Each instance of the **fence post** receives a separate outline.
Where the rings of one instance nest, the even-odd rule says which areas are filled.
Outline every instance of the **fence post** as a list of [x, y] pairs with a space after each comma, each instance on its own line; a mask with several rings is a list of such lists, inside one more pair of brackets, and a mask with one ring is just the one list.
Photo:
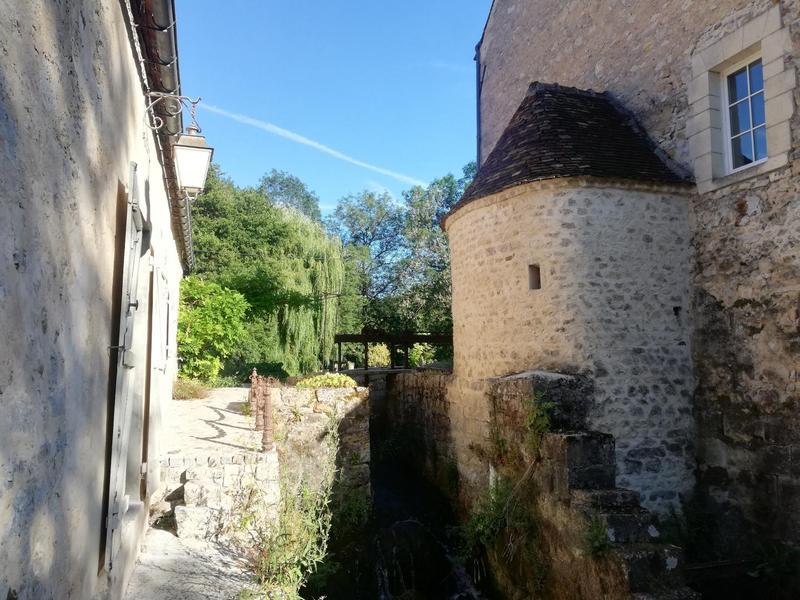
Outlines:
[[274, 431], [272, 415], [272, 394], [279, 389], [276, 381], [270, 377], [259, 376], [254, 368], [250, 378], [251, 382], [251, 387], [249, 395], [249, 400], [251, 404], [251, 411], [255, 419], [255, 429], [262, 432], [261, 451], [264, 452], [274, 449]]

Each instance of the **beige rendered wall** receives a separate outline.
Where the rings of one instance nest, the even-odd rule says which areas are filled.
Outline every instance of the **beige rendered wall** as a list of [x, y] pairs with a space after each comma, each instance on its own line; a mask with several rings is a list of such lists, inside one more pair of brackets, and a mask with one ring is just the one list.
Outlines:
[[[93, 0], [62, 2], [1, 0], [0, 7], [0, 189], [3, 216], [0, 220], [0, 333], [0, 511], [0, 597], [81, 599], [103, 596], [106, 585], [99, 557], [107, 432], [109, 428], [108, 399], [112, 317], [111, 310], [117, 203], [129, 181], [130, 161], [137, 161], [148, 201], [143, 210], [153, 225], [152, 242], [154, 263], [167, 278], [174, 319], [181, 269], [170, 227], [169, 212], [153, 137], [144, 121], [144, 101], [120, 3], [115, 0]], [[167, 393], [175, 368], [174, 355], [153, 372], [153, 410]], [[149, 262], [143, 259], [140, 281], [145, 291], [149, 276]], [[143, 392], [140, 382], [133, 410], [141, 415]], [[147, 317], [133, 345], [142, 349]]]
[[[691, 197], [692, 242], [695, 259], [691, 274], [694, 367], [697, 383], [693, 403], [698, 426], [697, 449], [699, 490], [715, 523], [716, 541], [721, 556], [749, 549], [748, 538], [752, 531], [785, 542], [800, 544], [800, 477], [796, 468], [800, 449], [800, 313], [798, 309], [800, 194], [798, 151], [800, 89], [795, 85], [780, 104], [781, 119], [788, 115], [790, 130], [788, 164], [769, 173], [747, 172], [712, 191]], [[781, 56], [769, 63], [773, 72], [780, 63], [795, 82], [800, 58], [800, 3], [796, 0], [723, 0], [715, 2], [614, 2], [602, 0], [496, 0], [479, 53], [484, 71], [480, 106], [484, 157], [489, 153], [533, 79], [612, 92], [635, 115], [659, 146], [685, 167], [692, 169], [689, 139], [693, 126], [690, 99], [693, 59], [731, 34], [758, 23], [763, 15], [779, 8], [781, 25], [789, 29], [789, 40], [779, 49]]]
[[[691, 393], [693, 388], [687, 312], [689, 305], [689, 235], [687, 199], [678, 194], [567, 179], [517, 187], [463, 206], [446, 220], [452, 259], [454, 346], [455, 397], [463, 400], [462, 428], [468, 432], [480, 426], [486, 415], [469, 413], [471, 406], [486, 406], [475, 389], [487, 378], [528, 370], [588, 371], [597, 382], [589, 426], [617, 437], [618, 485], [640, 490], [645, 506], [663, 510], [677, 501], [677, 494], [693, 485]], [[529, 290], [528, 265], [540, 266], [542, 288]]]

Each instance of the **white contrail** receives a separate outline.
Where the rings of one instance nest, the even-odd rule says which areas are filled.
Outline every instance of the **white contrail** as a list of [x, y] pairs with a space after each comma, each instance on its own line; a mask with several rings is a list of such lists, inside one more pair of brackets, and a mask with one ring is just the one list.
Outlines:
[[238, 122], [258, 128], [267, 132], [310, 147], [341, 160], [387, 176], [411, 185], [427, 186], [427, 183], [409, 176], [362, 161], [296, 133], [267, 122], [240, 114], [231, 112], [213, 105], [202, 103], [200, 107]]

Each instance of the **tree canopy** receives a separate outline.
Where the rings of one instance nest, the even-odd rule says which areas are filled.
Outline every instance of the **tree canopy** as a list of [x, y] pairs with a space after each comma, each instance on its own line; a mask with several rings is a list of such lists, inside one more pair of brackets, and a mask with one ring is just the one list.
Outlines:
[[[468, 164], [459, 178], [450, 174], [402, 193], [401, 199], [367, 190], [342, 198], [333, 213], [322, 223], [318, 197], [296, 176], [274, 169], [263, 177], [257, 187], [238, 187], [213, 165], [204, 193], [197, 198], [193, 210], [193, 231], [197, 268], [196, 277], [188, 278], [183, 290], [185, 317], [182, 322], [180, 350], [189, 373], [212, 379], [211, 370], [242, 379], [254, 365], [264, 374], [297, 375], [318, 371], [331, 358], [334, 333], [355, 333], [365, 329], [393, 332], [411, 331], [444, 333], [452, 331], [449, 247], [439, 221], [460, 197], [476, 172], [474, 163]], [[244, 306], [241, 323], [219, 348], [192, 339], [188, 326], [201, 317], [208, 323], [217, 323], [213, 308]], [[431, 356], [430, 348], [415, 351], [420, 355]]]
[[[253, 366], [260, 365], [262, 371], [292, 374], [300, 374], [317, 370], [330, 357], [336, 321], [337, 300], [342, 288], [344, 269], [340, 242], [326, 233], [319, 223], [284, 202], [277, 203], [267, 194], [268, 187], [240, 188], [220, 173], [216, 165], [211, 171], [205, 191], [198, 197], [193, 210], [193, 233], [196, 250], [198, 275], [241, 294], [248, 302], [248, 320], [245, 331], [226, 365], [225, 372], [241, 374]], [[276, 180], [274, 172], [264, 179], [287, 181], [283, 173]]]

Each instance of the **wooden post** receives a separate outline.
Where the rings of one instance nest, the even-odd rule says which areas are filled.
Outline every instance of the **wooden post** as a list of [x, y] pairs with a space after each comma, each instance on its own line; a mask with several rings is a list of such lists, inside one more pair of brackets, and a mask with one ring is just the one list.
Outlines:
[[405, 352], [404, 361], [405, 368], [408, 369], [409, 367], [409, 347], [407, 344], [404, 348]]
[[389, 364], [390, 369], [393, 369], [395, 364], [395, 345], [392, 343], [389, 344], [390, 358], [390, 366]]
[[341, 371], [342, 369], [342, 343], [338, 342], [338, 363], [337, 371]]

